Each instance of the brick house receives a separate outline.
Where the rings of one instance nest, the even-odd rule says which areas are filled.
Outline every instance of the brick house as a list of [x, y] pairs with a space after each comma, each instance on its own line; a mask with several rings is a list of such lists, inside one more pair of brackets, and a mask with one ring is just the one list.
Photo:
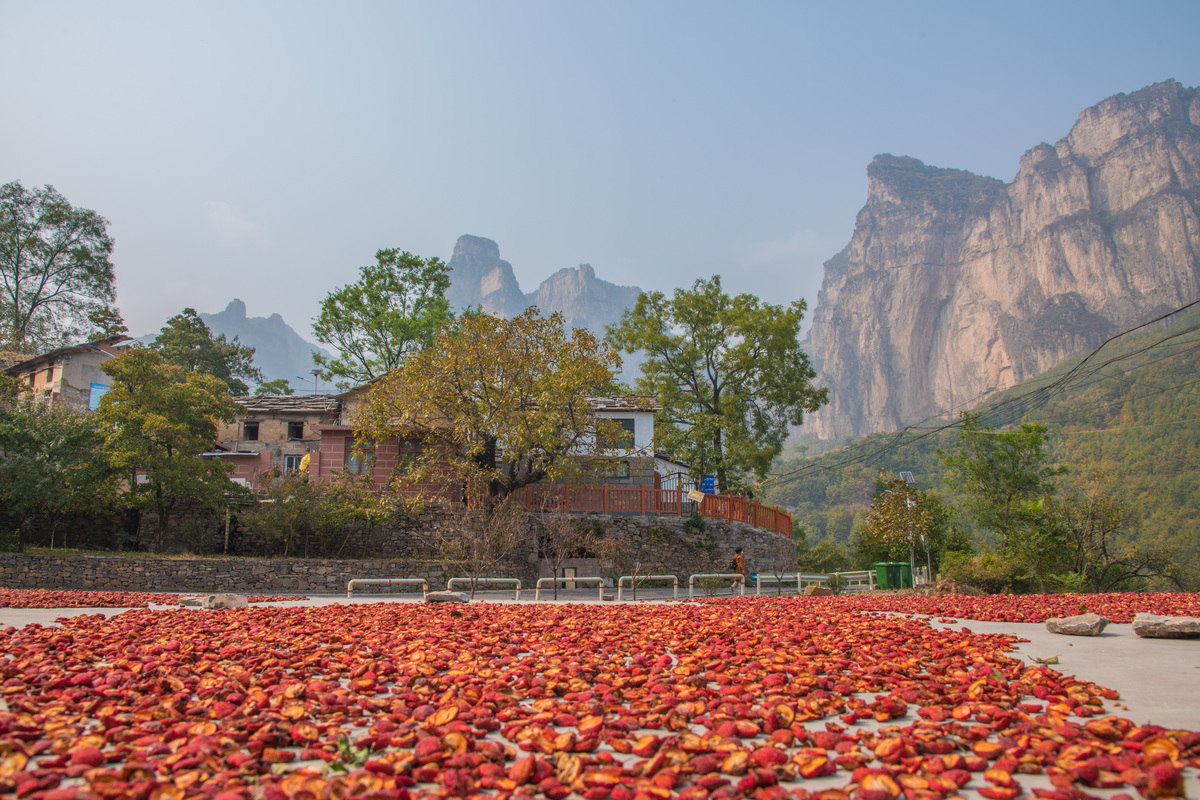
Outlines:
[[[355, 443], [355, 432], [350, 420], [367, 387], [362, 385], [339, 395], [275, 396], [236, 398], [244, 411], [232, 423], [219, 424], [217, 447], [206, 457], [215, 457], [235, 466], [231, 477], [240, 483], [252, 484], [256, 475], [274, 468], [286, 473], [300, 468], [306, 455], [308, 475], [322, 480], [340, 473], [371, 474], [377, 487], [387, 484], [397, 466], [423, 455], [427, 444], [418, 438], [390, 439], [372, 444]], [[651, 397], [587, 397], [599, 416], [619, 421], [625, 434], [615, 455], [616, 467], [592, 479], [607, 485], [630, 487], [655, 485], [656, 476], [652, 445], [654, 417], [661, 406]], [[436, 493], [445, 493], [449, 487], [431, 485], [423, 488]]]
[[33, 397], [40, 398], [49, 405], [65, 405], [79, 409], [94, 409], [98, 406], [100, 398], [109, 388], [111, 379], [101, 369], [104, 362], [124, 352], [131, 341], [127, 336], [115, 336], [79, 345], [61, 348], [14, 363], [5, 369], [6, 373], [23, 382]]
[[342, 405], [339, 395], [313, 395], [263, 396], [235, 398], [244, 411], [230, 423], [218, 423], [217, 443], [213, 451], [203, 455], [217, 458], [234, 466], [231, 478], [245, 485], [252, 484], [258, 474], [276, 468], [284, 472], [299, 470], [305, 456], [309, 456], [311, 475], [313, 461], [319, 461], [322, 439], [321, 426], [337, 421], [340, 417]]

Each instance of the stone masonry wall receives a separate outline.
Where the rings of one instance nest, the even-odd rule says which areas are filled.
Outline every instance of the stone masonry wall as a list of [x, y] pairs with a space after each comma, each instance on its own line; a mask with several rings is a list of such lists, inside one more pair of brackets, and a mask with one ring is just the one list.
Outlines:
[[[447, 578], [465, 574], [460, 567], [435, 557], [428, 538], [415, 534], [416, 521], [386, 533], [385, 538], [394, 538], [385, 552], [412, 554], [406, 558], [326, 559], [205, 557], [165, 558], [130, 555], [100, 556], [71, 556], [0, 554], [0, 586], [8, 588], [78, 589], [115, 591], [212, 592], [266, 593], [273, 592], [341, 592], [352, 578], [424, 577], [432, 590], [444, 588]], [[704, 519], [703, 528], [689, 527], [687, 517], [585, 516], [576, 519], [629, 543], [621, 572], [636, 564], [640, 573], [675, 573], [683, 583], [690, 574], [726, 572], [736, 547], [742, 547], [749, 572], [796, 571], [796, 550], [792, 539], [739, 523]], [[529, 589], [545, 568], [538, 561], [531, 536], [530, 543], [493, 572], [493, 577], [518, 577]], [[580, 577], [602, 566], [585, 558]], [[600, 575], [607, 577], [617, 568], [611, 565]]]

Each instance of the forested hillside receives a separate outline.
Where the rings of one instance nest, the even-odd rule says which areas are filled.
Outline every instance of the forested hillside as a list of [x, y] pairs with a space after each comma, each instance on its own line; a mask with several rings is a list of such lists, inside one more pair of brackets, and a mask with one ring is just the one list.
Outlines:
[[[976, 410], [986, 425], [999, 430], [1025, 422], [1047, 425], [1049, 461], [1069, 468], [1058, 484], [1066, 488], [1091, 480], [1131, 512], [1118, 540], [1166, 548], [1193, 577], [1200, 576], [1200, 333], [1200, 307], [1192, 305], [1160, 322], [1115, 337], [1092, 353], [994, 397]], [[811, 458], [805, 458], [800, 442], [763, 488], [768, 499], [793, 507], [809, 546], [826, 539], [846, 545], [875, 495], [875, 482], [882, 471], [912, 471], [919, 487], [937, 493], [950, 507], [960, 507], [962, 499], [943, 482], [947, 469], [937, 451], [951, 449], [958, 438], [959, 420], [940, 418], [891, 434], [874, 435]], [[955, 523], [973, 534], [967, 514], [957, 514]]]

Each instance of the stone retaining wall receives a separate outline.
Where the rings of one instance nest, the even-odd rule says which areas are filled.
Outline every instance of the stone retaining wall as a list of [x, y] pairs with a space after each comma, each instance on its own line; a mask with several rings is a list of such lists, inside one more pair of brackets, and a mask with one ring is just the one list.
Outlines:
[[[448, 578], [465, 574], [461, 567], [430, 556], [428, 540], [403, 542], [417, 536], [409, 530], [389, 551], [411, 552], [419, 557], [394, 559], [336, 559], [199, 557], [189, 558], [160, 558], [126, 554], [110, 556], [72, 556], [0, 554], [0, 587], [15, 588], [75, 589], [117, 591], [209, 592], [267, 593], [280, 592], [342, 592], [350, 578], [424, 577], [432, 589], [443, 589]], [[580, 559], [580, 574], [620, 575], [635, 564], [640, 572], [677, 574], [682, 582], [692, 573], [725, 572], [736, 547], [742, 547], [750, 572], [796, 571], [796, 548], [790, 539], [740, 523], [706, 520], [702, 527], [689, 527], [687, 517], [620, 517], [589, 515], [577, 519], [610, 537], [619, 537], [628, 544], [623, 564], [601, 564], [593, 559]], [[541, 570], [532, 539], [491, 575], [495, 577], [518, 577], [531, 589]]]

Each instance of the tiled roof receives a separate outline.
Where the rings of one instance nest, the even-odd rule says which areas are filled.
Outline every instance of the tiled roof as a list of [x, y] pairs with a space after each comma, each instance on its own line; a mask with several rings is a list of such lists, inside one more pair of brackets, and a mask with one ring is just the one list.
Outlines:
[[613, 397], [591, 396], [585, 398], [595, 411], [636, 411], [657, 412], [662, 410], [662, 405], [655, 397], [643, 395], [626, 395]]
[[308, 395], [271, 395], [239, 397], [234, 399], [248, 412], [260, 412], [264, 413], [281, 412], [307, 413], [336, 412], [340, 410], [341, 403], [337, 396], [324, 394]]

